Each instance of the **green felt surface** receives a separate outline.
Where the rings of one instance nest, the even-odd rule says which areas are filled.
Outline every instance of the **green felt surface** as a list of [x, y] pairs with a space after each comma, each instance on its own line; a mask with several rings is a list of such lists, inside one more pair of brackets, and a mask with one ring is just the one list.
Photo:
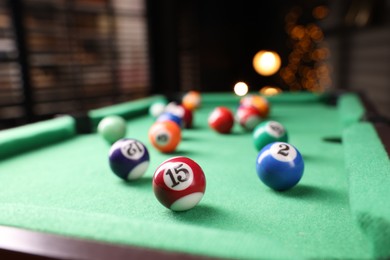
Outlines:
[[[270, 118], [281, 122], [288, 129], [291, 143], [299, 149], [305, 159], [305, 172], [301, 182], [292, 190], [285, 192], [273, 192], [258, 180], [255, 170], [256, 151], [253, 147], [251, 133], [246, 133], [236, 125], [231, 135], [220, 135], [210, 130], [207, 125], [207, 118], [214, 106], [224, 104], [234, 109], [237, 105], [234, 96], [214, 100], [206, 94], [202, 107], [195, 115], [195, 128], [183, 131], [183, 140], [174, 154], [168, 155], [159, 153], [148, 143], [147, 132], [154, 119], [146, 116], [128, 120], [129, 136], [143, 141], [150, 151], [151, 165], [144, 177], [137, 182], [125, 183], [111, 173], [107, 161], [109, 145], [96, 134], [78, 136], [40, 149], [15, 156], [1, 162], [0, 183], [0, 224], [22, 227], [71, 236], [139, 246], [211, 256], [241, 258], [344, 258], [369, 258], [373, 256], [370, 239], [361, 232], [350, 207], [348, 176], [345, 166], [345, 149], [342, 144], [326, 142], [322, 138], [342, 136], [343, 128], [338, 117], [339, 109], [322, 104], [319, 100], [305, 96], [306, 101], [287, 95], [273, 98]], [[190, 157], [199, 163], [206, 174], [207, 184], [205, 196], [198, 206], [188, 212], [178, 213], [172, 212], [159, 204], [152, 191], [151, 180], [154, 170], [164, 160], [177, 154]], [[101, 114], [108, 113], [102, 109]]]
[[345, 144], [345, 158], [349, 176], [349, 184], [351, 207], [358, 223], [370, 239], [374, 255], [379, 258], [385, 258], [390, 256], [390, 178], [390, 160], [382, 144], [378, 139], [374, 128], [369, 123], [360, 123], [352, 126], [345, 131], [343, 137]]

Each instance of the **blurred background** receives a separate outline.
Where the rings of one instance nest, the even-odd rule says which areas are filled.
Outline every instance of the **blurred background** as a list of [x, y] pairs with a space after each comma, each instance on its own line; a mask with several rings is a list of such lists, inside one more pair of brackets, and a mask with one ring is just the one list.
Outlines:
[[168, 0], [0, 0], [0, 129], [49, 118], [59, 114], [78, 113], [91, 109], [134, 99], [157, 93], [170, 95], [191, 90], [206, 92], [221, 92], [232, 91], [236, 83], [244, 82], [251, 92], [273, 94], [282, 91], [308, 91], [313, 92], [336, 91], [357, 91], [365, 94], [383, 115], [390, 117], [390, 0], [313, 1], [293, 0], [276, 1]]

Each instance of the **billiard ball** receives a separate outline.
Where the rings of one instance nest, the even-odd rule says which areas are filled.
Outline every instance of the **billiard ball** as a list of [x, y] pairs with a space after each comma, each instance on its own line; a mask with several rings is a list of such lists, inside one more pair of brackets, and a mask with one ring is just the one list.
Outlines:
[[249, 95], [244, 97], [240, 100], [240, 104], [244, 106], [252, 106], [256, 108], [259, 112], [262, 118], [266, 118], [269, 114], [270, 110], [270, 106], [268, 102], [264, 97], [257, 95]]
[[194, 117], [193, 112], [182, 105], [180, 106], [182, 107], [184, 112], [183, 115], [182, 119], [184, 123], [184, 127], [188, 129], [191, 128], [192, 128], [193, 124]]
[[166, 104], [166, 102], [162, 101], [156, 101], [158, 102], [154, 102], [149, 108], [149, 113], [152, 117], [156, 118], [162, 114], [165, 110]]
[[125, 137], [127, 129], [125, 120], [122, 117], [113, 115], [114, 116], [108, 116], [102, 119], [99, 123], [97, 129], [98, 133], [108, 142], [111, 144], [124, 137]]
[[274, 121], [267, 121], [262, 123], [257, 126], [256, 127], [253, 132], [253, 140], [255, 148], [259, 151], [265, 146], [270, 143], [277, 142], [277, 141], [282, 142], [288, 142], [288, 134], [286, 130], [283, 125], [278, 122]]
[[174, 157], [163, 162], [156, 170], [153, 177], [153, 189], [156, 197], [161, 204], [174, 211], [183, 211], [188, 210], [196, 206], [200, 201], [205, 193], [206, 183], [206, 179], [202, 168], [194, 161], [186, 157]]
[[158, 117], [156, 121], [158, 122], [171, 121], [178, 125], [181, 129], [183, 126], [183, 122], [181, 118], [177, 115], [174, 114], [170, 112], [164, 112]]
[[300, 180], [304, 171], [304, 161], [299, 151], [293, 145], [283, 142], [274, 142], [264, 147], [259, 153], [257, 157], [256, 166], [257, 175], [264, 184], [273, 189], [279, 191], [287, 190], [295, 186]]
[[112, 145], [109, 151], [109, 164], [111, 169], [116, 175], [124, 180], [134, 180], [138, 179], [143, 176], [147, 169], [149, 165], [149, 153], [145, 145], [136, 139], [125, 138], [119, 140]]
[[246, 106], [240, 105], [236, 113], [236, 120], [245, 130], [252, 131], [262, 120], [260, 113], [255, 107], [251, 106]]
[[208, 123], [210, 127], [211, 128], [216, 131], [220, 133], [226, 134], [231, 132], [231, 130], [234, 124], [234, 118], [233, 114], [228, 108], [224, 107], [216, 107], [211, 113], [208, 118]]
[[190, 128], [192, 127], [193, 117], [193, 112], [182, 105], [183, 104], [178, 104], [174, 102], [171, 102], [166, 106], [165, 111], [166, 112], [173, 114], [178, 117], [182, 120], [182, 125], [186, 128]]
[[178, 103], [174, 102], [170, 102], [165, 108], [165, 112], [168, 112], [173, 114], [181, 118], [183, 117], [184, 112], [182, 108]]
[[164, 121], [162, 122], [158, 122], [154, 123], [150, 129], [149, 128], [148, 136], [151, 143], [155, 148], [161, 152], [165, 153], [169, 153], [174, 152], [181, 140], [181, 130], [179, 126], [175, 123], [171, 121]]
[[192, 111], [200, 107], [201, 103], [201, 95], [199, 92], [195, 91], [190, 91], [184, 95], [182, 99], [182, 105], [188, 109]]

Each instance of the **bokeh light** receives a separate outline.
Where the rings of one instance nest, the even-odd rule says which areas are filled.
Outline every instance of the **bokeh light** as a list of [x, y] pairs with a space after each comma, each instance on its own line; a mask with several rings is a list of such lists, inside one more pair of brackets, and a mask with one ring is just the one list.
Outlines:
[[237, 82], [234, 87], [234, 91], [236, 95], [241, 96], [243, 96], [247, 94], [248, 93], [248, 89], [249, 89], [247, 84], [244, 82]]
[[262, 95], [267, 96], [274, 96], [279, 94], [282, 93], [282, 89], [278, 88], [279, 87], [268, 86], [264, 86], [264, 87], [260, 89], [259, 93]]
[[325, 6], [318, 6], [314, 8], [312, 12], [314, 18], [318, 19], [320, 19], [318, 20], [323, 19], [327, 17], [329, 13], [329, 9]]
[[330, 13], [330, 8], [324, 5], [320, 5], [313, 8], [309, 7], [314, 19], [309, 22], [304, 14], [308, 12], [308, 7], [294, 7], [285, 15], [285, 29], [289, 38], [287, 45], [291, 50], [287, 60], [285, 66], [280, 69], [279, 75], [283, 82], [289, 90], [293, 91], [306, 90], [313, 92], [322, 92], [332, 87], [331, 72], [331, 68], [328, 63], [331, 53], [325, 38], [324, 32], [321, 28], [317, 20], [325, 19]]
[[263, 51], [260, 51], [254, 56], [253, 61], [253, 66], [256, 72], [264, 76], [270, 76], [276, 73], [280, 68], [281, 64], [281, 60], [279, 55], [275, 52], [261, 50]]

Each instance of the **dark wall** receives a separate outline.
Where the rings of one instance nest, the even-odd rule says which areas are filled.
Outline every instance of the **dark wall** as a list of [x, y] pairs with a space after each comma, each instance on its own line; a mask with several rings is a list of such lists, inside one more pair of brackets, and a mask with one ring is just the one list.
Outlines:
[[331, 16], [322, 25], [325, 30], [327, 39], [331, 52], [330, 62], [333, 67], [333, 73], [332, 75], [335, 88], [362, 93], [373, 103], [380, 113], [390, 119], [390, 1], [386, 0], [364, 0], [360, 1], [329, 1], [330, 7], [332, 11]]
[[151, 47], [153, 59], [153, 70], [155, 91], [165, 93], [195, 89], [203, 91], [224, 91], [231, 90], [236, 82], [242, 80], [252, 85], [259, 86], [278, 82], [278, 77], [262, 77], [255, 72], [252, 66], [253, 56], [261, 49], [275, 50], [285, 57], [287, 51], [286, 44], [286, 34], [284, 30], [284, 12], [285, 8], [280, 2], [262, 1], [249, 1], [195, 0], [181, 1], [177, 0], [155, 1], [151, 0], [148, 2], [151, 30]]
[[239, 1], [235, 2], [227, 1], [201, 1], [200, 14], [200, 40], [201, 86], [204, 90], [215, 91], [223, 91], [230, 90], [237, 81], [244, 81], [252, 85], [259, 85], [269, 84], [275, 81], [275, 77], [262, 77], [255, 72], [252, 66], [252, 60], [254, 56], [259, 50], [266, 49], [274, 50], [283, 55], [286, 51], [286, 35], [284, 31], [284, 21], [280, 4], [276, 1]]
[[[303, 0], [285, 1], [251, 1], [247, 0], [235, 1], [209, 0], [166, 0], [160, 1], [148, 0], [150, 26], [151, 30], [152, 72], [153, 91], [168, 94], [194, 89], [202, 91], [231, 91], [236, 81], [246, 81], [253, 92], [266, 85], [276, 85], [288, 91], [288, 85], [282, 81], [279, 74], [268, 77], [259, 76], [252, 67], [252, 60], [257, 51], [264, 49], [274, 50], [280, 54], [282, 59], [282, 67], [287, 65], [288, 56], [292, 50], [291, 38], [286, 31], [285, 16], [297, 6], [301, 13], [297, 25], [319, 24], [325, 36], [321, 46], [327, 48], [330, 54], [323, 62], [329, 66], [331, 82], [321, 89], [327, 90], [340, 89], [362, 92], [374, 102], [382, 113], [390, 117], [390, 19], [390, 2], [386, 0], [351, 0], [347, 1], [327, 0], [307, 1]], [[324, 20], [314, 20], [312, 13], [313, 8], [319, 5], [327, 6], [329, 14]], [[314, 67], [313, 62], [305, 65]]]

